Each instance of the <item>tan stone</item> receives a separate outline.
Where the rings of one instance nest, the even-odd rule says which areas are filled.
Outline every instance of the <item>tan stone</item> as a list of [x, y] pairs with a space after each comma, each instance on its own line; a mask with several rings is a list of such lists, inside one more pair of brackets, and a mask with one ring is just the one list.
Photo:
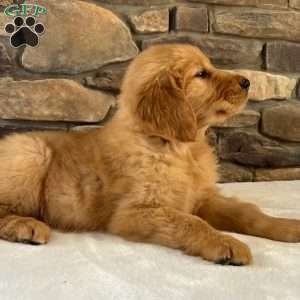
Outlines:
[[14, 3], [14, 0], [1, 0], [0, 5], [0, 7], [5, 7], [10, 5]]
[[259, 71], [245, 70], [236, 70], [236, 72], [246, 77], [250, 80], [251, 84], [249, 92], [249, 99], [259, 101], [270, 99], [275, 99], [282, 100], [291, 98], [294, 89], [296, 85], [296, 80], [288, 77], [287, 76], [271, 74], [266, 72]]
[[83, 81], [85, 85], [94, 89], [98, 89], [115, 93], [119, 93], [120, 91], [122, 81], [125, 73], [128, 67], [128, 66], [127, 62], [126, 64], [115, 64], [107, 66], [106, 66], [91, 76], [87, 76]]
[[299, 9], [300, 9], [300, 0], [289, 0], [289, 4], [292, 8]]
[[281, 168], [279, 169], [257, 169], [255, 172], [255, 180], [258, 181], [267, 181], [286, 180], [300, 180], [300, 168]]
[[300, 12], [283, 10], [271, 10], [251, 9], [244, 7], [246, 8], [216, 8], [214, 14], [213, 30], [217, 32], [249, 37], [272, 38], [296, 41], [300, 41]]
[[71, 131], [85, 132], [101, 128], [103, 128], [103, 126], [97, 125], [85, 125], [83, 126], [76, 126], [71, 128]]
[[21, 62], [24, 67], [31, 71], [42, 73], [46, 72], [55, 73], [62, 73], [73, 74], [96, 69], [109, 63], [129, 60], [137, 55], [138, 49], [133, 41], [129, 30], [125, 24], [115, 15], [112, 12], [94, 4], [76, 0], [71, 1], [67, 0], [53, 0], [44, 5], [48, 8], [48, 16], [44, 16], [46, 29], [44, 35], [41, 37], [39, 46], [35, 48], [26, 47]]
[[166, 4], [173, 3], [177, 0], [101, 0], [102, 3], [114, 4], [131, 5], [142, 5], [146, 6]]
[[109, 110], [114, 104], [115, 98], [104, 93], [87, 89], [72, 80], [56, 79], [29, 81], [15, 81], [10, 78], [0, 79], [0, 118], [5, 119], [39, 120], [42, 121], [65, 121], [88, 122], [98, 122], [105, 118]]
[[224, 123], [217, 126], [220, 127], [246, 127], [253, 126], [257, 124], [260, 118], [260, 113], [257, 112], [252, 110], [246, 109], [239, 113], [240, 114], [234, 116]]
[[8, 17], [7, 17], [2, 13], [0, 11], [0, 36], [8, 36], [8, 35], [4, 29], [6, 24], [10, 22], [11, 22], [12, 19]]
[[12, 68], [12, 64], [11, 59], [8, 54], [4, 45], [5, 44], [0, 43], [0, 77], [2, 77], [4, 75], [8, 76], [7, 75]]
[[[284, 8], [288, 6], [288, 1], [286, 0], [189, 0], [192, 2], [208, 3], [226, 5], [238, 5], [243, 6], [243, 5], [268, 8]], [[289, 0], [292, 1], [300, 1], [298, 0]]]
[[164, 32], [168, 32], [169, 28], [169, 10], [167, 9], [156, 9], [158, 10], [153, 10], [145, 11], [139, 14], [131, 15], [129, 17], [130, 21], [135, 32], [140, 33], [147, 33]]

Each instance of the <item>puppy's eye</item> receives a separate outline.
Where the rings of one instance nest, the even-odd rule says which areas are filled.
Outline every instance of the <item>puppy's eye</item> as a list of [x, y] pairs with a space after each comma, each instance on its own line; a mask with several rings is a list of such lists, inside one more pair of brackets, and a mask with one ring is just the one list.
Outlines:
[[195, 77], [202, 78], [208, 78], [209, 77], [209, 73], [205, 70], [203, 70], [198, 72], [197, 72], [195, 76]]

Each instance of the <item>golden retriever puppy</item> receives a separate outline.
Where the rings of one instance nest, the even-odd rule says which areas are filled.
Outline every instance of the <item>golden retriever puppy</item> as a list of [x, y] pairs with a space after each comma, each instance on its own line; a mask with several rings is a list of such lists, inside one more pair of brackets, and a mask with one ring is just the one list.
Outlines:
[[66, 231], [105, 231], [135, 241], [154, 243], [182, 250], [188, 254], [198, 256], [210, 261], [224, 264], [243, 265], [251, 263], [251, 253], [246, 244], [218, 230], [238, 232], [286, 242], [300, 242], [300, 221], [267, 216], [254, 205], [240, 202], [236, 199], [223, 197], [216, 188], [217, 172], [216, 158], [205, 137], [205, 131], [209, 126], [222, 122], [242, 109], [246, 102], [250, 82], [241, 76], [214, 68], [207, 57], [197, 48], [188, 45], [173, 44], [152, 47], [140, 54], [131, 64], [124, 79], [120, 99], [120, 108], [112, 120], [103, 128], [88, 132], [56, 133], [51, 132], [41, 133], [15, 134], [7, 137], [0, 142], [0, 237], [10, 241], [43, 244], [49, 241], [50, 227]]

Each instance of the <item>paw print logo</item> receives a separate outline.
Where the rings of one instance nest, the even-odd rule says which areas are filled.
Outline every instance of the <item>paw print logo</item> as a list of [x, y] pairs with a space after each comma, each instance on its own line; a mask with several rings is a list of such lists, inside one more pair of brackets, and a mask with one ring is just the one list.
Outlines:
[[12, 23], [8, 23], [5, 27], [5, 31], [9, 34], [11, 34], [10, 41], [12, 47], [17, 48], [21, 46], [26, 45], [32, 47], [38, 46], [39, 42], [39, 36], [43, 34], [45, 30], [44, 24], [40, 23], [36, 23], [36, 19], [32, 16], [29, 16], [25, 19], [19, 16], [17, 16]]

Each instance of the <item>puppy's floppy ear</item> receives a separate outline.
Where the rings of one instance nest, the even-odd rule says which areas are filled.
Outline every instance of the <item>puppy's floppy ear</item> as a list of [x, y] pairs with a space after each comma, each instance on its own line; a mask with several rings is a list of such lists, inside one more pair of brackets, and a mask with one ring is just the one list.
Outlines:
[[197, 127], [195, 115], [190, 105], [185, 98], [181, 80], [179, 76], [174, 73], [168, 72], [165, 71], [154, 80], [147, 83], [140, 92], [139, 99], [137, 106], [137, 113], [139, 117], [143, 122], [148, 131], [155, 135], [156, 134], [167, 139], [176, 139], [183, 142], [194, 141], [197, 133]]

